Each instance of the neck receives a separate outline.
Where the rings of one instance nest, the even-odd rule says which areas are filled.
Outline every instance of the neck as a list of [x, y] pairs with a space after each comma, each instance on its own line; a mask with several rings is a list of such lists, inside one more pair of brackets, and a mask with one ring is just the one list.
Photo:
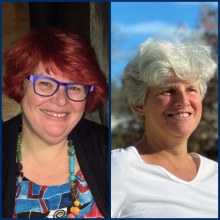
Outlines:
[[179, 178], [186, 181], [190, 181], [194, 179], [198, 171], [200, 164], [200, 159], [192, 157], [187, 154], [187, 141], [172, 142], [171, 140], [163, 140], [159, 137], [153, 138], [145, 133], [143, 137], [140, 141], [136, 146], [141, 158], [145, 163], [150, 164], [161, 166], [174, 175]]
[[161, 138], [163, 137], [159, 135], [155, 136], [146, 132], [143, 136], [141, 140], [137, 143], [136, 147], [139, 153], [143, 158], [146, 154], [146, 156], [150, 156], [150, 158], [160, 159], [159, 160], [159, 161], [163, 160], [167, 160], [172, 163], [176, 163], [178, 164], [183, 163], [187, 160], [188, 156], [187, 151], [187, 141], [184, 137], [184, 139]]
[[39, 164], [48, 164], [53, 163], [64, 157], [66, 158], [68, 149], [67, 142], [68, 144], [67, 138], [58, 141], [54, 144], [49, 143], [41, 138], [31, 129], [24, 123], [22, 121], [22, 145], [21, 143], [22, 149], [22, 153], [23, 157], [36, 162]]

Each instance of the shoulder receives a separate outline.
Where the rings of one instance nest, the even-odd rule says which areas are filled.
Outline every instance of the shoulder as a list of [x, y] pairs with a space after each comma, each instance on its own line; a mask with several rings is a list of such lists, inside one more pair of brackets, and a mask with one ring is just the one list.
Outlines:
[[90, 150], [93, 149], [93, 153], [97, 155], [102, 155], [105, 159], [109, 149], [108, 147], [109, 143], [109, 128], [105, 126], [86, 119], [81, 119], [77, 125], [74, 128], [71, 133], [75, 144], [78, 143], [79, 146], [83, 147], [86, 152], [88, 151], [88, 154], [91, 154]]
[[126, 161], [130, 161], [130, 160], [135, 158], [137, 155], [136, 156], [136, 151], [135, 147], [126, 147], [128, 148], [120, 149], [112, 150], [111, 153], [111, 158], [112, 162], [120, 163], [122, 160], [123, 158], [123, 164]]
[[210, 184], [215, 184], [215, 186], [218, 182], [218, 163], [201, 155], [195, 153], [191, 153], [195, 156], [199, 157], [200, 159], [200, 167], [199, 172], [200, 172], [202, 176], [201, 180], [209, 181], [207, 182]]
[[17, 136], [19, 131], [19, 127], [22, 120], [22, 115], [20, 114], [7, 121], [2, 124], [2, 144], [3, 148], [8, 147], [12, 147], [11, 144], [16, 143], [17, 139]]
[[204, 164], [204, 169], [210, 172], [212, 172], [218, 174], [218, 164], [217, 162], [207, 158], [200, 155], [199, 155], [202, 160]]
[[[135, 147], [126, 147], [128, 148], [112, 150], [111, 153], [111, 174], [113, 178], [118, 176], [119, 178], [122, 174], [123, 175], [128, 171], [134, 166], [135, 166], [137, 158], [136, 151]], [[132, 164], [131, 162], [132, 160]]]
[[129, 196], [130, 195], [129, 193], [131, 189], [130, 187], [131, 182], [128, 179], [131, 170], [136, 156], [135, 153], [135, 148], [133, 147], [128, 147], [124, 149], [118, 149], [111, 151], [111, 204], [111, 216], [112, 218], [119, 217], [121, 212], [130, 204], [132, 200]]
[[218, 163], [216, 161], [209, 159], [208, 158], [201, 155], [200, 154], [191, 152], [192, 153], [188, 153], [193, 157], [200, 158], [200, 161], [206, 166], [211, 167], [216, 169], [217, 167], [218, 169]]
[[7, 121], [2, 124], [2, 145], [4, 146], [6, 143], [11, 142], [16, 138], [17, 140], [17, 135], [19, 131], [19, 127], [22, 120], [22, 115], [20, 114]]
[[81, 119], [77, 125], [76, 128], [82, 132], [86, 133], [88, 135], [92, 134], [96, 136], [103, 137], [103, 134], [105, 138], [108, 137], [109, 133], [109, 128], [105, 126], [89, 120], [85, 119]]
[[199, 154], [195, 153], [189, 153], [194, 157], [199, 157], [202, 165], [206, 168], [211, 169], [217, 170], [218, 168], [218, 163], [215, 161], [207, 158]]
[[95, 122], [85, 119], [81, 119], [79, 123], [77, 124], [76, 128], [78, 135], [80, 135], [83, 139], [89, 143], [98, 146], [102, 146], [102, 150], [103, 149], [105, 145], [108, 149], [109, 139], [109, 128], [103, 125], [101, 125]]
[[2, 132], [5, 133], [9, 132], [10, 130], [14, 129], [20, 125], [22, 118], [22, 114], [20, 114], [16, 116], [9, 120], [5, 122], [3, 122], [2, 127]]

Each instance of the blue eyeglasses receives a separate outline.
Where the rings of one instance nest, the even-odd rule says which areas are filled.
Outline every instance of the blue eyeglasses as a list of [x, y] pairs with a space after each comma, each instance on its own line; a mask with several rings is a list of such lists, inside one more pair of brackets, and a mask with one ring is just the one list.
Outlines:
[[27, 77], [27, 79], [33, 82], [34, 92], [39, 95], [41, 96], [48, 97], [52, 96], [56, 93], [60, 86], [65, 86], [66, 92], [66, 94], [68, 98], [69, 99], [76, 102], [80, 102], [85, 100], [90, 92], [92, 92], [94, 88], [94, 86], [89, 85], [85, 85], [77, 83], [63, 83], [56, 80], [52, 78], [47, 76], [37, 75], [31, 75]]

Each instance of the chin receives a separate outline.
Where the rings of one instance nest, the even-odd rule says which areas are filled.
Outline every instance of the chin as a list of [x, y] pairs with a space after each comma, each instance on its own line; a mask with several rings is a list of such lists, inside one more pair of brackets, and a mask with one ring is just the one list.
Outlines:
[[[63, 137], [64, 133], [66, 137], [68, 135], [68, 133], [65, 128], [61, 127], [63, 128], [59, 128], [55, 127], [57, 128], [49, 127], [51, 128], [45, 129], [43, 131], [44, 135], [47, 136], [47, 139], [53, 138], [54, 139], [58, 139], [62, 137]], [[66, 132], [67, 134], [65, 134]]]
[[44, 135], [42, 138], [47, 144], [52, 146], [53, 145], [57, 145], [58, 144], [66, 138], [67, 137], [57, 136], [52, 135], [54, 136], [52, 136], [48, 134]]
[[191, 124], [183, 125], [185, 124], [181, 124], [177, 126], [173, 126], [169, 128], [172, 130], [170, 130], [173, 135], [177, 137], [190, 137], [191, 133], [192, 134], [196, 127], [194, 127], [196, 126]]
[[193, 131], [192, 130], [188, 131], [190, 130], [176, 130], [172, 132], [174, 136], [181, 138], [185, 138], [183, 137], [189, 138]]

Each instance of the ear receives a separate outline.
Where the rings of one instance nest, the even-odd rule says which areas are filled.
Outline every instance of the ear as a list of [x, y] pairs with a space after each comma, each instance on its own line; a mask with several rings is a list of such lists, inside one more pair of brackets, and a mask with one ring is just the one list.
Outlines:
[[145, 114], [144, 107], [139, 106], [135, 105], [132, 105], [133, 108], [137, 115], [144, 116]]

